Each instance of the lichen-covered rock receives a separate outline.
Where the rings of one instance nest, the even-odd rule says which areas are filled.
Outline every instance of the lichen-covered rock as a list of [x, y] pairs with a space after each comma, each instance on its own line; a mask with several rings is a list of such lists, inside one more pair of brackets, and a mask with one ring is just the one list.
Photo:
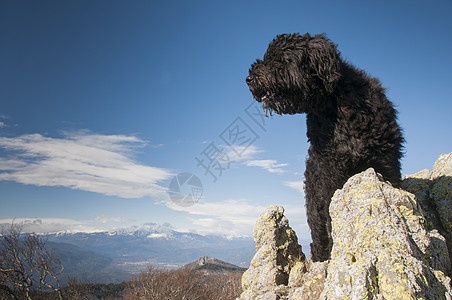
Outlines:
[[[256, 223], [254, 235], [257, 252], [252, 261], [250, 269], [243, 275], [242, 282], [244, 290], [241, 299], [263, 300], [268, 299], [446, 299], [452, 299], [451, 284], [452, 216], [452, 153], [440, 156], [432, 171], [426, 170], [404, 177], [403, 186], [405, 190], [394, 188], [371, 168], [350, 178], [342, 189], [336, 191], [329, 206], [332, 223], [333, 246], [330, 260], [325, 262], [306, 262], [297, 241], [295, 233], [290, 228], [282, 207], [271, 206], [261, 215]], [[300, 252], [300, 260], [296, 257]]]
[[256, 297], [255, 299], [258, 300], [278, 300], [287, 299], [286, 294], [287, 296], [288, 290], [288, 286], [281, 284], [273, 289], [273, 290], [262, 295]]
[[403, 189], [412, 193], [415, 194], [417, 202], [421, 207], [426, 221], [425, 225], [429, 230], [436, 229], [441, 226], [435, 206], [433, 202], [430, 198], [430, 191], [433, 184], [431, 180], [432, 172], [425, 169], [414, 174], [408, 175], [403, 176]]
[[449, 251], [449, 256], [452, 261], [452, 153], [448, 154], [442, 154], [435, 163], [433, 167], [433, 171], [425, 170], [419, 172], [411, 175], [404, 176], [403, 185], [404, 189], [416, 195], [416, 198], [421, 206], [426, 220], [427, 229], [437, 229], [446, 239]]
[[287, 219], [284, 215], [284, 209], [280, 206], [270, 206], [259, 216], [254, 229], [254, 239], [256, 246], [256, 253], [251, 262], [250, 268], [243, 274], [242, 283], [243, 292], [240, 299], [257, 299], [256, 297], [261, 296], [259, 299], [278, 299], [285, 291], [280, 286], [287, 286], [289, 277], [289, 273], [291, 269], [297, 262], [306, 260], [296, 235], [289, 225]]
[[413, 194], [394, 188], [383, 180], [373, 169], [369, 169], [350, 178], [341, 190], [336, 191], [330, 205], [330, 213], [332, 221], [333, 248], [327, 272], [324, 289], [319, 299], [446, 299], [446, 295], [450, 296], [450, 278], [446, 277], [450, 263], [444, 238], [435, 230], [431, 233], [424, 228], [424, 220]]
[[289, 281], [289, 287], [291, 287], [289, 299], [296, 300], [304, 300], [319, 299], [320, 295], [323, 291], [325, 280], [327, 276], [327, 272], [328, 262], [320, 262], [310, 263], [308, 267], [310, 271], [308, 271], [303, 267], [297, 269], [297, 264], [291, 271]]
[[305, 261], [301, 262], [298, 262], [294, 265], [290, 271], [289, 275], [288, 286], [301, 286], [304, 280], [303, 275], [306, 273], [307, 269], [307, 264], [309, 264]]
[[441, 155], [435, 163], [432, 174], [433, 186], [431, 192], [431, 197], [434, 202], [441, 221], [441, 224], [448, 234], [452, 234], [452, 153]]

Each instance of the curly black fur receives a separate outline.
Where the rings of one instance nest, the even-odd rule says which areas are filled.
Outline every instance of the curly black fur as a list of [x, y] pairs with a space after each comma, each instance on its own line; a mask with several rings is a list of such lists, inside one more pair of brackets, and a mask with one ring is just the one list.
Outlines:
[[355, 174], [372, 167], [395, 186], [400, 184], [400, 162], [403, 140], [402, 133], [396, 121], [396, 111], [385, 95], [385, 91], [377, 78], [372, 78], [363, 71], [342, 60], [336, 45], [323, 34], [313, 36], [309, 34], [301, 35], [296, 33], [278, 35], [270, 44], [262, 60], [257, 60], [251, 67], [246, 81], [255, 99], [260, 102], [266, 110], [280, 114], [307, 113], [307, 136], [311, 144], [309, 148], [305, 174], [305, 189], [307, 216], [312, 238], [311, 256], [314, 261], [329, 260], [332, 246], [331, 229], [331, 221], [328, 209], [334, 190], [341, 188], [348, 178]]

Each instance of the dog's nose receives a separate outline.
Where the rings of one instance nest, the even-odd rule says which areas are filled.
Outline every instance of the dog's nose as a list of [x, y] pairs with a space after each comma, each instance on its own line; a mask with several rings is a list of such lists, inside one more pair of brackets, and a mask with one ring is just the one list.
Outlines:
[[246, 79], [246, 83], [249, 84], [253, 81], [254, 77], [252, 76], [248, 76]]

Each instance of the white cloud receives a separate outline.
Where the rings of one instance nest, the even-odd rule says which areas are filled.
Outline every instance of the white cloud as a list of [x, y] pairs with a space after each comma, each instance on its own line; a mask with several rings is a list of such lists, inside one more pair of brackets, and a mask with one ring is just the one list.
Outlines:
[[[256, 221], [259, 216], [267, 207], [260, 205], [254, 205], [250, 204], [245, 200], [237, 200], [229, 199], [224, 201], [204, 203], [198, 203], [189, 207], [185, 207], [179, 206], [173, 203], [167, 203], [167, 206], [173, 210], [185, 212], [189, 214], [188, 220], [193, 224], [202, 228], [194, 232], [201, 234], [214, 234], [229, 237], [235, 237], [252, 236], [254, 226]], [[285, 209], [285, 215], [289, 220], [290, 225], [297, 233], [298, 237], [304, 240], [310, 240], [309, 228], [306, 219], [306, 212], [303, 198], [300, 198], [299, 205], [283, 205]]]
[[281, 169], [289, 164], [280, 164], [275, 160], [250, 160], [245, 162], [245, 165], [248, 166], [260, 167], [272, 173], [280, 174], [285, 173], [285, 170]]
[[198, 203], [192, 206], [186, 207], [179, 206], [173, 203], [168, 202], [167, 206], [172, 209], [178, 211], [184, 211], [195, 217], [188, 218], [192, 223], [204, 228], [198, 232], [205, 234], [218, 234], [231, 237], [242, 236], [247, 236], [251, 234], [256, 220], [260, 214], [265, 210], [264, 206], [253, 205], [249, 204], [244, 200], [236, 200], [230, 199], [225, 201], [204, 203]]
[[99, 215], [101, 216], [97, 216], [94, 220], [96, 222], [105, 224], [106, 223], [112, 222], [117, 223], [127, 223], [135, 221], [133, 220], [128, 218], [122, 217], [107, 217], [103, 215]]
[[101, 232], [106, 230], [104, 230], [91, 225], [89, 221], [82, 221], [70, 219], [58, 218], [17, 218], [13, 219], [0, 219], [0, 227], [6, 230], [10, 227], [12, 223], [21, 225], [23, 232], [47, 233], [62, 232], [60, 231], [71, 232]]
[[123, 217], [109, 217], [101, 215], [93, 219], [79, 220], [64, 218], [24, 218], [4, 219], [0, 219], [0, 228], [4, 229], [8, 229], [12, 223], [17, 224], [22, 226], [22, 232], [33, 232], [42, 234], [63, 232], [76, 233], [80, 232], [85, 233], [105, 232], [117, 229], [112, 223], [122, 223], [122, 224], [135, 222], [136, 221]]
[[173, 175], [166, 169], [143, 165], [133, 160], [133, 152], [136, 148], [145, 146], [145, 142], [133, 136], [90, 134], [86, 132], [80, 132], [73, 134], [67, 134], [62, 138], [52, 138], [43, 136], [39, 134], [29, 134], [11, 138], [5, 137], [0, 137], [0, 147], [8, 151], [8, 156], [0, 158], [0, 179], [39, 186], [61, 186], [70, 188], [126, 198], [140, 198], [144, 196], [161, 196], [165, 194], [165, 189], [157, 183], [168, 178]]
[[264, 152], [257, 147], [253, 145], [247, 146], [240, 146], [234, 145], [232, 146], [224, 146], [226, 150], [227, 148], [226, 154], [230, 161], [234, 161], [235, 162], [250, 159], [256, 155], [257, 153]]
[[7, 127], [7, 124], [1, 121], [0, 122], [0, 128]]
[[304, 183], [301, 179], [301, 181], [293, 181], [285, 182], [284, 184], [289, 187], [293, 189], [294, 189], [300, 193], [304, 195]]

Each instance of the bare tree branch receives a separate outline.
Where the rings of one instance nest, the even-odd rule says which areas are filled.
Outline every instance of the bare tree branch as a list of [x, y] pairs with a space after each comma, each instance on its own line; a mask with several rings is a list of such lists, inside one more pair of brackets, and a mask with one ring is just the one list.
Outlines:
[[22, 225], [14, 224], [14, 220], [10, 227], [6, 229], [2, 228], [0, 234], [0, 289], [7, 293], [14, 298], [21, 298], [32, 299], [30, 294], [32, 290], [41, 290], [45, 287], [53, 290], [58, 296], [60, 300], [63, 299], [60, 282], [58, 276], [63, 272], [63, 266], [57, 257], [46, 246], [47, 241], [36, 234], [22, 233]]

